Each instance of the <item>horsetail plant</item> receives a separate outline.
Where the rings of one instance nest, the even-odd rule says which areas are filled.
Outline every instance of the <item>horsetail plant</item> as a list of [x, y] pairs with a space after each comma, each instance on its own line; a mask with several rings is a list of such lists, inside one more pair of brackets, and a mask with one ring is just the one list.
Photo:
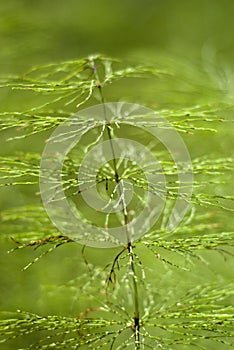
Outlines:
[[[223, 228], [219, 220], [233, 211], [234, 195], [218, 191], [228, 179], [233, 168], [233, 158], [199, 154], [191, 157], [182, 138], [184, 135], [189, 146], [190, 137], [196, 136], [213, 135], [232, 123], [227, 115], [233, 108], [232, 102], [226, 100], [224, 90], [218, 91], [220, 104], [211, 99], [200, 105], [195, 99], [192, 104], [184, 106], [182, 101], [174, 108], [156, 108], [154, 103], [149, 102], [149, 108], [129, 102], [129, 98], [118, 97], [118, 102], [107, 101], [108, 92], [116, 84], [134, 82], [138, 84], [169, 84], [175, 81], [173, 70], [142, 66], [122, 68], [122, 62], [100, 55], [94, 55], [83, 59], [45, 65], [31, 69], [22, 76], [12, 77], [1, 81], [1, 87], [19, 90], [23, 96], [29, 93], [35, 105], [23, 111], [1, 112], [1, 132], [10, 132], [9, 143], [41, 134], [41, 140], [47, 140], [42, 154], [23, 151], [1, 157], [0, 177], [2, 186], [38, 185], [42, 203], [5, 210], [1, 215], [2, 227], [2, 237], [11, 237], [15, 245], [12, 251], [21, 249], [47, 247], [22, 270], [27, 269], [40, 258], [60, 246], [78, 243], [82, 245], [83, 272], [65, 285], [54, 287], [54, 293], [66, 292], [80, 310], [79, 297], [85, 298], [85, 305], [90, 305], [77, 315], [40, 315], [24, 311], [3, 314], [0, 323], [1, 339], [4, 349], [119, 349], [230, 349], [233, 345], [233, 283], [220, 275], [215, 276], [210, 266], [211, 257], [206, 254], [210, 252], [232, 264], [234, 236], [230, 223]], [[107, 265], [91, 264], [87, 257], [90, 247], [96, 247], [96, 255], [105, 248], [114, 254]]]

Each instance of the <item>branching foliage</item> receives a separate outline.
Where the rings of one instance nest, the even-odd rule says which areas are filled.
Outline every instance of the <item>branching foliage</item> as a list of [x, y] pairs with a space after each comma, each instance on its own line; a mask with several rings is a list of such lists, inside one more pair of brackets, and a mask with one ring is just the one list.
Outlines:
[[[225, 277], [209, 282], [199, 281], [195, 286], [183, 284], [183, 291], [178, 294], [177, 285], [195, 267], [209, 264], [201, 253], [212, 252], [233, 259], [234, 232], [220, 223], [220, 216], [233, 211], [233, 194], [216, 190], [227, 182], [233, 169], [233, 157], [198, 156], [192, 159], [193, 174], [195, 178], [193, 183], [179, 183], [177, 176], [188, 172], [186, 163], [176, 167], [173, 160], [164, 149], [155, 146], [149, 136], [140, 133], [141, 140], [159, 161], [152, 164], [143, 153], [144, 162], [141, 168], [129, 160], [130, 148], [122, 150], [120, 156], [98, 169], [92, 164], [85, 168], [86, 179], [79, 179], [78, 175], [81, 162], [88, 150], [105, 140], [128, 135], [134, 135], [136, 126], [144, 126], [145, 120], [139, 115], [133, 115], [121, 120], [116, 119], [113, 123], [105, 123], [80, 116], [77, 122], [82, 134], [82, 145], [67, 154], [62, 170], [63, 191], [56, 195], [67, 196], [73, 205], [80, 203], [80, 187], [85, 185], [89, 189], [93, 184], [93, 173], [98, 174], [94, 180], [100, 194], [111, 202], [118, 194], [123, 210], [119, 215], [107, 210], [102, 214], [88, 209], [82, 202], [80, 218], [85, 222], [96, 222], [101, 226], [100, 233], [117, 224], [128, 223], [146, 204], [145, 195], [150, 193], [165, 201], [165, 213], [160, 222], [152, 226], [146, 234], [134, 241], [128, 239], [106, 267], [90, 266], [83, 252], [87, 272], [62, 286], [68, 293], [76, 289], [79, 296], [83, 295], [91, 305], [73, 318], [55, 315], [44, 316], [22, 311], [14, 313], [2, 313], [0, 324], [0, 343], [16, 346], [22, 342], [24, 349], [137, 349], [210, 349], [217, 344], [218, 348], [227, 349], [233, 346], [233, 284], [226, 284]], [[104, 90], [120, 79], [153, 79], [173, 76], [171, 71], [142, 66], [123, 68], [120, 62], [105, 56], [95, 55], [83, 59], [35, 67], [20, 77], [13, 77], [1, 81], [1, 86], [36, 94], [36, 106], [23, 111], [1, 113], [0, 125], [3, 131], [12, 129], [11, 141], [53, 129], [65, 121], [84, 104], [95, 98], [100, 102], [104, 102]], [[38, 256], [26, 266], [25, 270], [46, 254], [63, 245], [77, 244], [76, 240], [60, 232], [53, 226], [41, 204], [4, 210], [1, 215], [2, 237], [10, 237], [16, 246], [11, 251], [28, 248], [38, 249]], [[155, 122], [154, 115], [148, 116], [147, 123], [148, 128], [158, 127], [165, 130], [171, 127], [183, 135], [217, 133], [220, 126], [232, 125], [230, 120], [225, 118], [225, 112], [232, 110], [233, 105], [222, 102], [218, 105], [197, 106], [194, 100], [194, 105], [178, 110], [161, 109], [156, 112], [166, 117], [169, 122]], [[39, 180], [41, 154], [29, 152], [19, 152], [13, 155], [0, 157], [0, 186], [37, 185]], [[178, 198], [190, 203], [190, 212], [173, 232], [167, 230], [167, 223], [173, 204]], [[166, 281], [158, 283], [152, 276], [153, 265], [165, 271]], [[164, 172], [166, 189], [161, 184], [148, 181], [146, 176], [159, 175]], [[124, 192], [129, 191], [130, 185], [135, 190], [129, 206], [124, 203]], [[194, 193], [189, 197], [185, 189], [189, 186], [194, 186]], [[50, 173], [50, 178], [57, 187], [57, 176]], [[84, 230], [81, 223], [78, 231]], [[65, 133], [64, 138], [73, 136]]]

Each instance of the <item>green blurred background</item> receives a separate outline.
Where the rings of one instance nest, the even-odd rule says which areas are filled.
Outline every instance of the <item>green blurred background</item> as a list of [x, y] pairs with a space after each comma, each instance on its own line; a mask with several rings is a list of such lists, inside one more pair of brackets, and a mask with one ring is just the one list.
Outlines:
[[[2, 76], [21, 73], [35, 65], [79, 58], [94, 53], [101, 53], [122, 59], [124, 63], [151, 64], [175, 68], [181, 79], [174, 81], [169, 90], [166, 83], [145, 82], [136, 84], [132, 83], [116, 85], [107, 96], [112, 100], [126, 96], [129, 101], [148, 102], [162, 107], [171, 106], [179, 100], [182, 106], [196, 103], [217, 102], [216, 87], [222, 83], [223, 94], [227, 99], [232, 100], [233, 87], [234, 33], [234, 0], [120, 0], [116, 1], [108, 0], [50, 0], [8, 0], [0, 2], [0, 72]], [[24, 273], [20, 270], [38, 254], [29, 248], [10, 254], [6, 252], [15, 245], [6, 237], [1, 243], [0, 265], [0, 309], [8, 311], [23, 309], [33, 312], [44, 313], [75, 314], [79, 311], [79, 306], [75, 309], [70, 296], [60, 291], [54, 299], [54, 285], [58, 286], [77, 276], [83, 264], [79, 245], [63, 247], [44, 258]], [[188, 146], [192, 155], [200, 156], [212, 151], [215, 156], [228, 156], [233, 146], [233, 129], [222, 127], [218, 136], [202, 136], [188, 140]], [[0, 209], [5, 210], [17, 206], [38, 203], [37, 188], [22, 186], [16, 189], [2, 188], [0, 194]], [[16, 150], [42, 151], [43, 147], [40, 137], [30, 138], [24, 141], [5, 142], [11, 131], [1, 133], [0, 148], [1, 155], [11, 154]], [[14, 95], [8, 88], [0, 91], [0, 110], [18, 110], [31, 103], [28, 96]], [[210, 256], [210, 260], [227, 280], [232, 280], [232, 269], [228, 268], [221, 256]], [[90, 249], [87, 254], [91, 262], [97, 264], [107, 262], [114, 253], [108, 250], [97, 253]], [[203, 276], [198, 270], [194, 269], [194, 283], [204, 281], [215, 276], [215, 269]], [[6, 235], [8, 226], [2, 224], [1, 234]], [[224, 216], [224, 221], [233, 222], [231, 216]], [[157, 262], [156, 279], [160, 274], [160, 268]], [[210, 81], [205, 80], [208, 73]], [[224, 186], [228, 192], [231, 187]], [[213, 90], [211, 84], [216, 84]], [[233, 266], [229, 260], [228, 266]]]
[[232, 62], [234, 54], [233, 27], [234, 3], [230, 0], [192, 0], [188, 1], [182, 0], [174, 1], [170, 0], [160, 1], [156, 0], [100, 1], [79, 1], [74, 0], [62, 1], [9, 0], [1, 3], [0, 14], [1, 55], [0, 60], [1, 72], [20, 72], [32, 65], [50, 61], [55, 61], [80, 57], [97, 51], [127, 59], [132, 58], [137, 59], [139, 55], [142, 61], [152, 59], [162, 50], [170, 55], [178, 55], [189, 59], [200, 58], [204, 49], [208, 45], [217, 50], [218, 57]]

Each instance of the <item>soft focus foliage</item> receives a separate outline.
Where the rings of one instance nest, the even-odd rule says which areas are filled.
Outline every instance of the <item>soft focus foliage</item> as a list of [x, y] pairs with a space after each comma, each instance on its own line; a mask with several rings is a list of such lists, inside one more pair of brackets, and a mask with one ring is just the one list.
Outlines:
[[[0, 5], [1, 22], [0, 83], [0, 126], [1, 130], [0, 171], [1, 282], [0, 349], [6, 350], [25, 349], [165, 349], [182, 350], [199, 349], [230, 350], [234, 344], [233, 321], [234, 310], [233, 257], [234, 234], [233, 227], [233, 109], [234, 73], [233, 66], [233, 18], [234, 4], [230, 1], [197, 0], [187, 1], [118, 1], [80, 2], [73, 0], [58, 3], [45, 1], [10, 0]], [[150, 183], [150, 190], [167, 198], [164, 218], [129, 248], [125, 246], [113, 249], [84, 248], [60, 232], [53, 226], [42, 205], [38, 185], [41, 154], [47, 140], [54, 129], [80, 109], [105, 101], [124, 101], [146, 105], [167, 119], [183, 138], [191, 155], [194, 178], [192, 198], [187, 198], [183, 192], [178, 193], [177, 175], [186, 173], [188, 169], [183, 165], [178, 169], [163, 148], [154, 147], [146, 135], [141, 135], [142, 142], [155, 154], [166, 178], [167, 192], [161, 192], [158, 184]], [[74, 202], [78, 192], [77, 167], [86, 152], [106, 137], [106, 126], [81, 117], [79, 122], [83, 136], [83, 146], [68, 155], [64, 164], [62, 176], [65, 191]], [[139, 207], [145, 203], [144, 195], [149, 189], [147, 181], [138, 167], [128, 162], [119, 162], [126, 180], [133, 185], [136, 192], [135, 202]], [[191, 206], [182, 223], [172, 232], [167, 231], [167, 220], [177, 196], [185, 197]], [[136, 137], [134, 126], [144, 124], [144, 120], [135, 117], [128, 119], [123, 128], [118, 122], [111, 128], [112, 136]], [[111, 194], [113, 187], [110, 166], [99, 170], [100, 191]], [[111, 225], [110, 215], [89, 214], [89, 218]], [[160, 171], [145, 164], [143, 171], [150, 173]], [[92, 175], [91, 169], [87, 169], [87, 184]], [[153, 118], [148, 121], [148, 126], [155, 127]], [[161, 123], [160, 128], [166, 129], [169, 125]], [[187, 182], [182, 188], [186, 192]]]

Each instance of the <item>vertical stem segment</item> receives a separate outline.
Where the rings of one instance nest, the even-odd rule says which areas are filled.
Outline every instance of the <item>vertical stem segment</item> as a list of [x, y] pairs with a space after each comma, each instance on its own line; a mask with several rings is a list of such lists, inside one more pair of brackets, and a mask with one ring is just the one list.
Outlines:
[[132, 274], [133, 290], [134, 296], [133, 294], [134, 304], [134, 324], [133, 328], [134, 330], [135, 348], [136, 350], [140, 350], [140, 321], [139, 302], [139, 297], [138, 288], [137, 277], [135, 269], [134, 260], [133, 248], [131, 242], [129, 242], [128, 246], [128, 250], [130, 258], [130, 267]]
[[115, 153], [112, 141], [111, 129], [106, 116], [105, 102], [103, 94], [102, 87], [96, 67], [94, 60], [90, 57], [90, 64], [95, 76], [101, 99], [103, 105], [104, 115], [107, 122], [107, 132], [110, 143], [113, 159], [113, 166], [115, 177], [115, 181], [118, 186], [118, 190], [120, 198], [121, 198], [122, 210], [124, 218], [124, 222], [126, 229], [127, 247], [130, 259], [130, 268], [132, 276], [133, 290], [134, 310], [133, 325], [135, 345], [135, 350], [140, 350], [140, 321], [139, 302], [139, 298], [137, 278], [134, 261], [134, 256], [132, 243], [128, 226], [129, 221], [127, 207], [125, 201], [123, 197], [123, 193], [121, 181], [118, 171], [116, 161]]

